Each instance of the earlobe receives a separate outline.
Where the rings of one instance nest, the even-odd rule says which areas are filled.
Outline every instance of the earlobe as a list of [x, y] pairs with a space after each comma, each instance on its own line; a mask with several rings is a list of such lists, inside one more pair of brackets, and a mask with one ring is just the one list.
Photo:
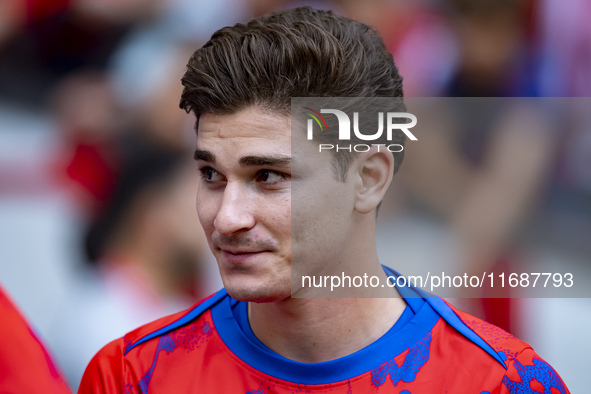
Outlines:
[[357, 191], [355, 203], [355, 210], [360, 213], [364, 214], [369, 213], [376, 209], [383, 198], [391, 182], [393, 176], [394, 160], [393, 156], [390, 152], [380, 150], [379, 146], [374, 146], [367, 152], [361, 153], [356, 159], [358, 166], [359, 187]]

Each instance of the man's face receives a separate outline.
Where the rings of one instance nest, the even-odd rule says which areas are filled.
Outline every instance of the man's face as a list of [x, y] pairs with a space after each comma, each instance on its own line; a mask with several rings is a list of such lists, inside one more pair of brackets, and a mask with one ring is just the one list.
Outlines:
[[[289, 297], [291, 292], [292, 239], [294, 243], [294, 259], [316, 265], [339, 260], [337, 253], [339, 244], [345, 242], [351, 218], [352, 196], [350, 185], [336, 180], [332, 168], [330, 153], [322, 155], [314, 154], [314, 145], [307, 142], [298, 143], [292, 157], [290, 117], [274, 115], [257, 108], [249, 108], [230, 115], [203, 114], [200, 118], [195, 158], [202, 178], [197, 195], [197, 210], [210, 246], [217, 260], [224, 285], [229, 294], [239, 300], [260, 302], [281, 300]], [[292, 236], [292, 197], [295, 211]]]

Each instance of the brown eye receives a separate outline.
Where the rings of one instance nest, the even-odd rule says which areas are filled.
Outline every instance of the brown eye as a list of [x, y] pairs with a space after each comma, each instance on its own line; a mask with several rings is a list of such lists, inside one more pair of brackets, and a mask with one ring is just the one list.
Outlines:
[[206, 182], [215, 182], [219, 180], [219, 174], [217, 171], [210, 167], [205, 167], [200, 170], [201, 175], [202, 179]]
[[258, 174], [257, 181], [268, 184], [273, 184], [278, 183], [284, 181], [287, 177], [287, 176], [279, 172], [274, 171], [270, 170], [261, 170]]
[[206, 179], [211, 181], [213, 178], [214, 174], [214, 170], [210, 168], [206, 168], [208, 169], [205, 169], [205, 175]]

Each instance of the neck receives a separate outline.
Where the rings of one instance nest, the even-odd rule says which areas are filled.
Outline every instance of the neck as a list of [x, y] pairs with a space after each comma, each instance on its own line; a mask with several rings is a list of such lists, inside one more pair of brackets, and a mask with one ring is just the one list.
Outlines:
[[[249, 321], [253, 332], [262, 343], [284, 357], [300, 362], [315, 363], [337, 359], [351, 354], [373, 343], [386, 333], [395, 323], [403, 312], [406, 305], [394, 288], [380, 286], [379, 290], [374, 288], [350, 288], [331, 294], [324, 291], [319, 294], [333, 298], [287, 298], [279, 301], [267, 303], [249, 303]], [[351, 228], [351, 233], [338, 248], [342, 252], [320, 266], [330, 268], [322, 274], [341, 275], [344, 271], [348, 276], [360, 275], [377, 276], [382, 284], [386, 284], [387, 276], [379, 262], [375, 245], [375, 215], [357, 215], [355, 224]], [[338, 294], [339, 298], [334, 298], [334, 294]]]
[[353, 353], [369, 345], [385, 334], [396, 322], [404, 310], [406, 304], [398, 295], [393, 288], [392, 298], [293, 298], [271, 303], [249, 303], [249, 320], [254, 334], [268, 347], [284, 357], [297, 361], [311, 363], [333, 360]]

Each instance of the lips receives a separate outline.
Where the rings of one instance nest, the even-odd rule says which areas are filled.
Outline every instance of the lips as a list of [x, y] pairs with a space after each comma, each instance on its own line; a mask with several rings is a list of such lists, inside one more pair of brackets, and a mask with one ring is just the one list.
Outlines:
[[259, 260], [259, 256], [263, 256], [268, 250], [258, 251], [231, 250], [223, 249], [219, 249], [222, 253], [222, 260], [226, 263], [233, 267], [243, 267], [260, 262]]
[[226, 254], [237, 255], [248, 255], [260, 253], [267, 251], [265, 250], [258, 250], [254, 251], [246, 250], [232, 250], [224, 249], [220, 248], [221, 251]]

